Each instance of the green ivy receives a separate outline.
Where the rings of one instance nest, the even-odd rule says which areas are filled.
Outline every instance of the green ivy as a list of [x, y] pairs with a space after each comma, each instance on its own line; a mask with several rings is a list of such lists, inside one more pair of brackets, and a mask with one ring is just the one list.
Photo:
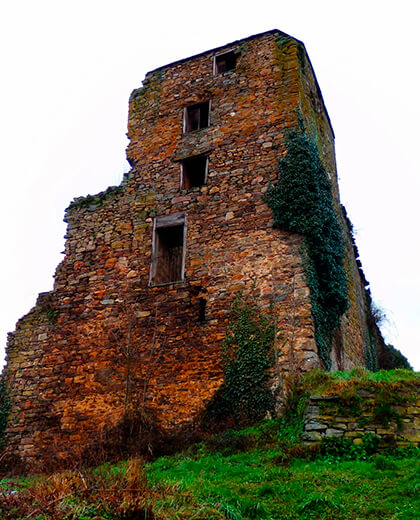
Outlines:
[[223, 347], [224, 381], [209, 407], [208, 414], [210, 418], [233, 418], [236, 424], [250, 424], [262, 419], [268, 411], [272, 411], [274, 407], [274, 396], [270, 388], [270, 375], [269, 371], [273, 364], [272, 351], [275, 331], [273, 321], [270, 315], [262, 313], [256, 304], [245, 303], [240, 295], [233, 303], [229, 325]]
[[303, 128], [291, 130], [285, 137], [286, 155], [280, 160], [278, 182], [268, 190], [266, 200], [273, 212], [275, 227], [303, 235], [303, 247], [304, 265], [307, 283], [309, 287], [315, 328], [315, 337], [321, 359], [328, 370], [331, 366], [330, 354], [333, 330], [339, 325], [341, 316], [348, 309], [347, 280], [343, 262], [345, 253], [340, 225], [334, 207], [330, 181], [319, 156], [316, 144], [308, 138]]

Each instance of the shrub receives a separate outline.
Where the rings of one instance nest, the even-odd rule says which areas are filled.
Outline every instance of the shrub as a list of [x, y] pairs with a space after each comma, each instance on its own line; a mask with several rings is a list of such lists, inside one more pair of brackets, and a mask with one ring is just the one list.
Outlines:
[[413, 370], [407, 358], [397, 349], [392, 345], [386, 345], [385, 343], [380, 351], [378, 357], [378, 361], [380, 368], [387, 370], [394, 369], [402, 369]]
[[52, 519], [50, 520], [73, 519], [90, 520], [95, 517], [120, 518], [125, 520], [144, 519], [152, 520], [154, 516], [148, 505], [148, 498], [151, 493], [141, 459], [136, 458], [128, 460], [125, 467], [111, 473], [107, 465], [96, 470], [76, 471], [67, 471], [53, 474], [47, 478], [36, 480], [28, 488], [11, 481], [9, 488], [0, 493], [0, 519], [5, 520], [14, 520], [18, 518]]
[[380, 455], [375, 458], [374, 464], [376, 469], [383, 470], [396, 470], [397, 468], [396, 464], [391, 460], [383, 455]]
[[229, 455], [235, 453], [243, 452], [250, 448], [254, 444], [255, 440], [250, 435], [240, 432], [229, 430], [227, 431], [212, 435], [206, 442], [206, 446], [212, 451], [216, 451], [224, 455]]
[[361, 444], [354, 444], [351, 438], [343, 437], [324, 437], [321, 441], [320, 450], [322, 455], [331, 461], [352, 460], [366, 460], [378, 452], [380, 441], [379, 437], [370, 433], [366, 433], [361, 438]]
[[373, 412], [375, 421], [379, 422], [384, 428], [388, 427], [390, 422], [395, 422], [398, 429], [401, 429], [403, 425], [403, 415], [398, 412], [393, 408], [392, 408], [388, 402], [383, 402], [377, 398]]
[[166, 447], [172, 447], [167, 436], [156, 424], [154, 416], [142, 410], [131, 410], [123, 416], [117, 424], [104, 429], [98, 438], [93, 438], [91, 442], [85, 447], [81, 456], [81, 464], [90, 466], [102, 464], [108, 461], [117, 461], [132, 456], [140, 454], [147, 457], [165, 452]]
[[323, 455], [335, 457], [340, 458], [345, 455], [349, 454], [353, 447], [353, 443], [350, 438], [342, 437], [324, 437], [321, 441], [320, 450]]

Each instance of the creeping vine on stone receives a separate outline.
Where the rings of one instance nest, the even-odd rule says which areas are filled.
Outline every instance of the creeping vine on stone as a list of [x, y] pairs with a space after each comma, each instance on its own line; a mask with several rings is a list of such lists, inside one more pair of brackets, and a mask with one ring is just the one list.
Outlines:
[[263, 418], [267, 413], [274, 410], [275, 398], [270, 387], [270, 369], [273, 365], [273, 346], [275, 334], [274, 322], [271, 315], [263, 313], [255, 303], [246, 302], [241, 295], [235, 299], [232, 306], [230, 320], [223, 347], [224, 381], [220, 389], [213, 399], [208, 411], [210, 418], [232, 418], [236, 424], [244, 424], [253, 423]]
[[331, 367], [330, 355], [333, 330], [339, 325], [341, 316], [348, 309], [347, 280], [343, 262], [345, 253], [340, 225], [335, 211], [330, 181], [319, 156], [317, 146], [305, 133], [302, 121], [299, 129], [294, 129], [285, 135], [286, 155], [279, 161], [279, 174], [277, 183], [268, 190], [266, 200], [273, 212], [275, 227], [300, 234], [304, 237], [302, 250], [307, 283], [310, 289], [312, 312], [315, 328], [315, 337], [320, 357], [327, 369]]

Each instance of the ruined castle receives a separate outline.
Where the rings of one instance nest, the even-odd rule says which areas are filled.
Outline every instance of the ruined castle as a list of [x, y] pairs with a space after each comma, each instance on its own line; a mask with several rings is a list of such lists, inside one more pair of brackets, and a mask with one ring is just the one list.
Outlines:
[[[11, 405], [5, 437], [11, 450], [28, 461], [52, 452], [64, 457], [87, 444], [107, 427], [118, 423], [130, 398], [148, 407], [161, 427], [169, 431], [182, 428], [203, 411], [223, 381], [221, 351], [232, 303], [239, 293], [253, 297], [262, 308], [274, 308], [283, 339], [277, 363], [285, 374], [290, 370], [289, 347], [292, 340], [295, 360], [301, 372], [317, 367], [346, 369], [366, 363], [366, 353], [371, 347], [368, 327], [365, 282], [355, 255], [348, 222], [339, 203], [333, 131], [312, 66], [301, 42], [275, 29], [163, 66], [147, 74], [142, 87], [132, 92], [129, 107], [127, 158], [132, 168], [119, 185], [95, 196], [74, 199], [66, 211], [67, 233], [64, 259], [57, 269], [53, 291], [40, 295], [34, 308], [17, 323], [16, 331], [9, 335], [5, 374]], [[274, 225], [273, 211], [266, 196], [279, 179], [279, 162], [287, 155], [286, 134], [299, 127], [313, 141], [329, 180], [329, 187], [343, 242], [343, 266], [347, 281], [347, 309], [331, 336], [327, 362], [320, 358], [315, 329], [313, 307], [300, 234]]]

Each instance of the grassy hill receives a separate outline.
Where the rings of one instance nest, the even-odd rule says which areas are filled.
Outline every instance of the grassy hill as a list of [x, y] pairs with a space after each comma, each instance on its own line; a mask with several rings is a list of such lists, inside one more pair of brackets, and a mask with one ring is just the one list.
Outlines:
[[308, 448], [299, 443], [302, 424], [302, 407], [304, 392], [318, 390], [335, 392], [340, 388], [356, 390], [361, 385], [404, 388], [411, 394], [418, 385], [420, 376], [409, 371], [397, 371], [375, 374], [358, 371], [331, 375], [316, 373], [308, 377], [284, 418], [267, 419], [252, 427], [217, 434], [189, 447], [181, 453], [145, 462], [139, 457], [93, 468], [81, 468], [49, 475], [8, 478], [1, 481], [0, 516], [1, 520], [85, 520], [118, 519], [133, 520], [146, 519], [237, 520], [258, 519], [289, 520], [311, 519], [320, 520], [418, 520], [420, 516], [420, 449], [412, 447], [406, 449], [382, 448], [375, 437], [368, 434], [363, 437], [362, 442], [350, 450], [338, 440], [326, 440], [317, 446]]

